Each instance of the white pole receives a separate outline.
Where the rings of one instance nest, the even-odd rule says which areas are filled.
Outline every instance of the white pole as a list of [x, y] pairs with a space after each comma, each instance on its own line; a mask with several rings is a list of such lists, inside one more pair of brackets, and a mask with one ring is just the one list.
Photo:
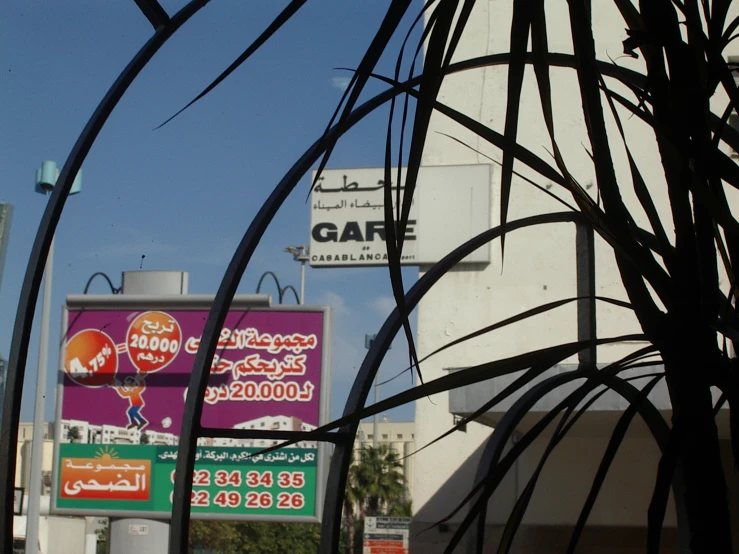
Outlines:
[[[378, 414], [376, 413], [373, 417], [373, 448], [377, 448], [378, 436]], [[379, 390], [378, 386], [379, 368], [375, 378], [374, 389], [374, 401], [376, 405], [379, 401]]]
[[300, 305], [304, 304], [305, 296], [305, 263], [304, 259], [301, 263], [301, 268], [300, 291]]
[[52, 291], [52, 273], [54, 249], [53, 237], [45, 266], [40, 337], [33, 429], [29, 483], [29, 493], [26, 536], [26, 554], [39, 554], [40, 496], [41, 498], [44, 421], [44, 412], [46, 397], [46, 385], [49, 337], [50, 310]]
[[89, 516], [85, 517], [86, 522], [85, 541], [84, 554], [96, 554], [97, 548], [97, 535], [95, 531], [95, 526], [97, 518]]

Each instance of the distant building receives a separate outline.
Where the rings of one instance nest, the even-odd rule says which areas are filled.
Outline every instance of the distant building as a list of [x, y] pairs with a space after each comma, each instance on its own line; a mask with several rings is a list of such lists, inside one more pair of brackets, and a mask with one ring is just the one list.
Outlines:
[[[16, 469], [14, 486], [24, 488], [27, 494], [30, 481], [30, 467], [33, 431], [33, 422], [20, 422], [18, 430], [18, 436], [16, 456]], [[43, 430], [42, 463], [41, 465], [42, 473], [41, 477], [42, 481], [42, 495], [48, 495], [51, 489], [51, 478], [53, 462], [54, 442], [54, 424], [50, 422], [45, 422]]]
[[[310, 431], [316, 428], [315, 426], [304, 422], [298, 418], [281, 415], [276, 416], [264, 416], [253, 420], [247, 421], [234, 425], [233, 429], [240, 429], [292, 431]], [[221, 447], [250, 447], [265, 448], [279, 444], [282, 441], [269, 439], [244, 439], [222, 438], [212, 438], [212, 446]], [[298, 448], [317, 448], [317, 441], [303, 441], [289, 447]]]
[[70, 430], [76, 429], [77, 438], [73, 439], [75, 443], [88, 444], [141, 444], [142, 435], [147, 435], [149, 445], [178, 445], [178, 437], [171, 433], [164, 433], [147, 430], [131, 429], [110, 425], [93, 425], [85, 421], [75, 420], [61, 420], [61, 442], [66, 443], [73, 442], [70, 438]]

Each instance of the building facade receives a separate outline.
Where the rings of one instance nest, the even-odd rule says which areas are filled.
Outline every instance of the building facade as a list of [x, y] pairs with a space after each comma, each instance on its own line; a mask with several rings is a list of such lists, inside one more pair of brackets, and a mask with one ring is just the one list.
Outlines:
[[[15, 487], [24, 488], [27, 495], [30, 481], [33, 422], [22, 422], [19, 424], [16, 457]], [[42, 495], [48, 495], [51, 489], [51, 485], [54, 449], [54, 423], [45, 421], [43, 433], [42, 462], [41, 466], [42, 472]]]
[[[497, 322], [550, 302], [579, 296], [578, 270], [582, 232], [571, 223], [523, 229], [506, 235], [504, 265], [499, 241], [491, 246], [491, 264], [457, 269], [444, 276], [418, 306], [418, 354], [421, 359], [443, 345]], [[513, 551], [535, 553], [564, 552], [613, 429], [627, 404], [613, 392], [598, 400], [555, 450], [541, 474]], [[415, 455], [412, 553], [440, 553], [467, 512], [465, 507], [443, 525], [418, 533], [448, 516], [472, 489], [482, 452], [504, 413], [519, 396], [520, 392], [463, 429]], [[646, 516], [661, 452], [641, 420], [633, 421], [594, 506], [581, 542], [581, 551], [630, 553], [644, 551]], [[578, 341], [578, 302], [574, 302], [451, 348], [421, 363], [426, 382], [449, 372], [559, 344]], [[557, 142], [568, 168], [594, 199], [598, 194], [575, 71], [551, 67], [552, 97]], [[447, 117], [436, 113], [432, 118], [421, 163], [428, 166], [491, 163], [491, 227], [500, 225], [500, 172], [501, 152]], [[505, 125], [508, 71], [503, 65], [448, 75], [437, 100], [501, 132]], [[471, 414], [520, 375], [516, 374], [416, 401], [416, 441], [422, 447], [453, 426], [459, 417]], [[476, 2], [455, 56], [454, 62], [509, 51], [513, 2]], [[515, 502], [533, 474], [550, 437], [551, 427], [534, 443], [510, 471], [488, 506], [486, 552], [493, 552]], [[621, 114], [630, 149], [669, 230], [669, 208], [662, 167], [652, 131], [636, 118]], [[526, 68], [519, 117], [518, 142], [548, 162], [553, 158], [532, 68]], [[555, 187], [518, 162], [510, 196], [508, 221], [563, 210], [562, 205], [525, 181], [529, 177], [547, 191]], [[592, 17], [598, 57], [606, 60], [620, 56], [626, 36], [623, 19], [612, 2], [593, 2]], [[594, 243], [595, 295], [627, 300], [611, 248], [596, 236]], [[635, 316], [626, 309], [598, 303], [595, 325], [598, 338], [641, 332]], [[567, 2], [546, 1], [549, 50], [555, 52], [572, 53]], [[638, 206], [625, 153], [613, 118], [609, 118], [617, 178], [624, 183], [622, 198], [629, 207]], [[518, 429], [523, 433], [575, 387], [556, 391], [535, 406]], [[613, 362], [646, 344], [632, 341], [597, 348], [598, 364]], [[667, 552], [677, 552], [676, 516], [671, 500], [666, 517], [662, 543]], [[669, 422], [671, 405], [664, 385], [657, 386], [649, 397]], [[574, 355], [536, 380], [577, 367], [578, 358]], [[643, 72], [643, 60], [619, 57], [618, 64]], [[722, 439], [729, 439], [724, 412], [717, 417]], [[731, 494], [733, 521], [739, 517], [738, 495]], [[731, 467], [728, 440], [721, 445], [727, 469]], [[635, 209], [638, 225], [649, 228], [644, 212]], [[728, 469], [726, 477], [732, 490], [736, 490], [736, 474]]]

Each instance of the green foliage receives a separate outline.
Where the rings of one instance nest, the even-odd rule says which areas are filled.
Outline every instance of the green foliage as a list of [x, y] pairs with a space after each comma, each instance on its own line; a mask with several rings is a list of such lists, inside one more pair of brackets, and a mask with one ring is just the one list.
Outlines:
[[376, 447], [368, 446], [361, 449], [358, 460], [350, 466], [347, 481], [343, 504], [344, 526], [347, 544], [354, 545], [354, 551], [361, 551], [361, 539], [363, 532], [363, 522], [365, 515], [410, 515], [410, 502], [405, 499], [405, 480], [401, 471], [402, 467], [398, 454], [383, 444]]
[[75, 442], [81, 438], [81, 435], [78, 427], [77, 426], [73, 426], [68, 429], [67, 434], [67, 438], [70, 442], [74, 443]]
[[104, 554], [108, 552], [108, 545], [110, 533], [110, 523], [109, 523], [103, 527], [99, 528], [95, 531], [97, 539], [96, 548], [97, 554]]
[[405, 495], [405, 482], [398, 454], [390, 449], [387, 445], [382, 444], [376, 447], [369, 446], [360, 450], [360, 458], [355, 467], [352, 483], [355, 488], [354, 494], [359, 500], [363, 499], [367, 515], [373, 516], [382, 515], [382, 509], [403, 499]]
[[397, 517], [412, 517], [412, 502], [409, 500], [396, 503], [391, 503], [386, 511], [386, 516]]
[[259, 522], [237, 522], [193, 520], [190, 527], [189, 549], [191, 553], [206, 552], [214, 554], [282, 554], [287, 552], [298, 554], [314, 554], [318, 549], [320, 534], [320, 526], [316, 524]]

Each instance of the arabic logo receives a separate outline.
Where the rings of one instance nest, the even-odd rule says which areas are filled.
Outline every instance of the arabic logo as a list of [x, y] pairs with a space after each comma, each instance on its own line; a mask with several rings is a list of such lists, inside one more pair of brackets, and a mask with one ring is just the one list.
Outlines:
[[81, 458], [65, 457], [61, 459], [60, 496], [64, 498], [83, 500], [105, 499], [116, 500], [149, 500], [150, 496], [151, 470], [151, 460], [120, 460], [114, 450], [103, 453], [100, 449], [94, 458]]

